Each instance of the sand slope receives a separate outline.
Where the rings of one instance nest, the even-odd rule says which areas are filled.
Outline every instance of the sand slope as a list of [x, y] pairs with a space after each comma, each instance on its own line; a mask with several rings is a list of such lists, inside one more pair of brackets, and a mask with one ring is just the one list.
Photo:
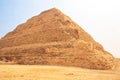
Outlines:
[[120, 80], [120, 68], [116, 70], [95, 70], [85, 69], [73, 67], [63, 67], [53, 66], [49, 66], [33, 65], [0, 65], [0, 80]]

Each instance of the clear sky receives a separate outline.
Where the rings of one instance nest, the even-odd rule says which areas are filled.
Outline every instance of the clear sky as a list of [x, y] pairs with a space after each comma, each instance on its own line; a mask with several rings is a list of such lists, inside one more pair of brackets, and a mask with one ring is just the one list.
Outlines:
[[50, 8], [55, 7], [59, 9], [74, 20], [77, 23], [86, 31], [98, 42], [104, 46], [105, 50], [106, 50], [111, 53], [116, 57], [120, 57], [120, 0], [0, 0], [0, 37], [2, 37], [7, 33], [10, 31], [11, 31], [16, 28], [17, 25], [22, 23], [33, 16], [37, 15], [41, 12]]

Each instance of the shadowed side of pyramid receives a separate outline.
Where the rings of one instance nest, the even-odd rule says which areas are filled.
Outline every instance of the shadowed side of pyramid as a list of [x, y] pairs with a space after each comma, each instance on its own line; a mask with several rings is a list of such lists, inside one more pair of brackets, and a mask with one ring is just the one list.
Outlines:
[[85, 68], [104, 69], [109, 69], [113, 68], [114, 64], [114, 59], [112, 55], [111, 55], [103, 49], [103, 47], [98, 43], [86, 32], [79, 26], [74, 22], [67, 16], [62, 13], [62, 12], [55, 8], [51, 8], [53, 9], [47, 10], [38, 15], [33, 17], [25, 22], [25, 23], [18, 25], [16, 29], [9, 33], [4, 37], [1, 39], [0, 40], [0, 60], [13, 61], [20, 64], [38, 64], [55, 65], [74, 66], [84, 67]]

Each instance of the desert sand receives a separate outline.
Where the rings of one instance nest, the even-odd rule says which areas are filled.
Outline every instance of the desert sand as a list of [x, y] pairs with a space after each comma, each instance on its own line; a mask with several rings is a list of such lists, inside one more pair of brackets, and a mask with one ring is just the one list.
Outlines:
[[54, 66], [32, 65], [0, 65], [0, 80], [120, 80], [120, 67], [119, 69], [117, 68], [113, 70], [100, 70], [86, 69], [75, 67], [66, 67]]

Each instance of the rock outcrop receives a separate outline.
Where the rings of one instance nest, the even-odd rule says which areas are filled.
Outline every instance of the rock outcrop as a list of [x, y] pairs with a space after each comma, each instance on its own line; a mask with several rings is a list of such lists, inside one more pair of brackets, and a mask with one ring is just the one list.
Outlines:
[[3, 61], [9, 62], [10, 61], [14, 61], [15, 63], [22, 64], [36, 64], [55, 65], [70, 66], [74, 66], [86, 68], [99, 69], [112, 69], [114, 65], [114, 57], [106, 51], [104, 50], [102, 46], [98, 43], [86, 32], [78, 25], [74, 22], [67, 16], [65, 15], [60, 11], [58, 9], [52, 8], [52, 9], [45, 11], [38, 15], [33, 17], [25, 22], [25, 23], [18, 25], [16, 29], [9, 33], [1, 39], [0, 40], [0, 60]]

